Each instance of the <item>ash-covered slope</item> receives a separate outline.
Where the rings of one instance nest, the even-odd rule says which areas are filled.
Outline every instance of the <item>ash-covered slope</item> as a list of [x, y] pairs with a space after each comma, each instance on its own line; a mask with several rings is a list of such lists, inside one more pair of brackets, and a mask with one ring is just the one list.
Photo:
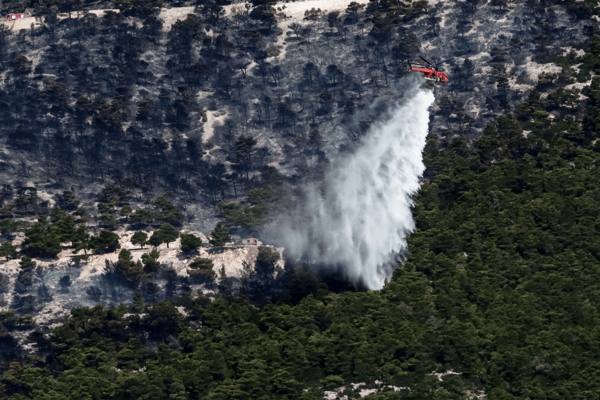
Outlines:
[[[207, 3], [194, 8], [143, 11], [127, 9], [97, 13], [52, 14], [53, 10], [29, 10], [44, 24], [22, 32], [2, 31], [0, 114], [7, 123], [0, 126], [0, 139], [4, 145], [0, 157], [4, 183], [20, 189], [29, 186], [51, 193], [72, 188], [81, 198], [89, 198], [107, 180], [129, 185], [144, 196], [170, 190], [181, 204], [198, 203], [211, 206], [223, 199], [244, 197], [248, 189], [268, 183], [263, 172], [268, 165], [280, 171], [292, 186], [302, 179], [317, 180], [330, 152], [349, 147], [387, 107], [373, 108], [374, 99], [396, 98], [391, 83], [406, 72], [405, 61], [422, 55], [435, 62], [453, 57], [444, 67], [450, 76], [450, 84], [437, 87], [431, 131], [475, 136], [495, 114], [509, 110], [536, 84], [539, 72], [559, 72], [559, 67], [539, 65], [585, 41], [594, 24], [561, 4], [462, 2], [419, 3], [399, 10], [384, 2], [374, 3], [358, 2], [356, 11], [347, 8], [349, 2], [309, 2], [276, 5], [271, 19], [265, 17], [265, 4], [248, 10], [237, 4], [221, 7]], [[248, 155], [240, 148], [239, 135], [255, 138]], [[578, 71], [568, 68], [558, 79], [568, 79]]]

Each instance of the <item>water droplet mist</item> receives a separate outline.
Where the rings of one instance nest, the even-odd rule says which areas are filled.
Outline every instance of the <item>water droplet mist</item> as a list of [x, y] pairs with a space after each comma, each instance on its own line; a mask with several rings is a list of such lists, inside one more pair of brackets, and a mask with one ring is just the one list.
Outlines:
[[406, 95], [391, 108], [387, 117], [373, 124], [355, 152], [333, 161], [322, 183], [309, 185], [304, 189], [304, 198], [299, 207], [288, 215], [279, 217], [267, 230], [267, 239], [288, 249], [292, 256], [308, 260], [318, 265], [342, 268], [346, 276], [356, 284], [361, 283], [370, 289], [380, 289], [397, 264], [396, 259], [407, 250], [406, 236], [416, 228], [411, 214], [412, 198], [419, 188], [419, 180], [425, 169], [422, 158], [429, 126], [429, 109], [435, 98], [430, 90], [420, 89], [421, 80], [410, 79], [410, 89], [405, 90]]

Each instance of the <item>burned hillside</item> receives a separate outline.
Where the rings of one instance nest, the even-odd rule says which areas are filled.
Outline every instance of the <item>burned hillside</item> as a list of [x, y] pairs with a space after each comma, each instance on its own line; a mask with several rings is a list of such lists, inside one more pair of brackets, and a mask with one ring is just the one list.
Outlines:
[[[400, 8], [386, 2], [363, 4], [338, 10], [295, 10], [292, 3], [243, 5], [200, 4], [169, 27], [159, 16], [159, 9], [139, 10], [117, 5], [101, 15], [68, 8], [68, 4], [31, 10], [44, 23], [26, 31], [2, 30], [0, 58], [3, 66], [0, 114], [7, 123], [2, 125], [4, 183], [17, 189], [32, 186], [53, 195], [61, 189], [72, 189], [79, 197], [88, 198], [106, 182], [117, 182], [147, 195], [173, 191], [178, 202], [214, 205], [225, 199], [244, 197], [252, 187], [268, 186], [269, 167], [283, 175], [287, 183], [318, 179], [329, 153], [350, 148], [399, 94], [390, 85], [406, 73], [405, 61], [422, 55], [435, 61], [454, 58], [442, 67], [452, 76], [448, 85], [435, 87], [438, 100], [431, 130], [441, 135], [475, 137], [495, 114], [511, 110], [533, 88], [551, 92], [554, 82], [586, 82], [590, 73], [572, 68], [568, 62], [593, 31], [593, 22], [584, 18], [586, 8], [534, 2], [514, 4], [469, 2], [435, 4], [423, 2]], [[558, 104], [562, 112], [568, 112], [567, 104]], [[5, 195], [3, 203], [14, 201]]]

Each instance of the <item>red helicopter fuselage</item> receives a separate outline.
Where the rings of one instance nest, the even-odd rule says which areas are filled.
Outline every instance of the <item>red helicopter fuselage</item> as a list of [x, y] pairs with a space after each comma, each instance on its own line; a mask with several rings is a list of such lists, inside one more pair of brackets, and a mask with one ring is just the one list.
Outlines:
[[426, 80], [431, 80], [443, 83], [448, 83], [448, 76], [444, 73], [440, 71], [437, 71], [431, 68], [419, 67], [413, 67], [411, 64], [409, 68], [413, 71], [421, 72]]

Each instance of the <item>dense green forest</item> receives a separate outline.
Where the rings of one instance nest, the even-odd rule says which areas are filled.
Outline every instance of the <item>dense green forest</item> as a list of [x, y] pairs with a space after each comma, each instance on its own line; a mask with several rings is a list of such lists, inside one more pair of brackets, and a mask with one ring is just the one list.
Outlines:
[[[594, 399], [600, 397], [600, 350], [598, 334], [600, 290], [600, 146], [595, 139], [600, 116], [600, 77], [582, 92], [586, 97], [581, 124], [568, 108], [534, 92], [509, 115], [500, 116], [486, 128], [484, 135], [470, 145], [459, 137], [439, 143], [432, 135], [425, 149], [428, 179], [415, 200], [414, 214], [418, 229], [409, 239], [410, 255], [381, 291], [335, 293], [300, 265], [288, 265], [293, 274], [291, 287], [285, 296], [259, 309], [242, 297], [225, 297], [211, 303], [204, 295], [193, 293], [175, 301], [146, 306], [140, 296], [132, 307], [72, 309], [72, 317], [49, 336], [37, 335], [41, 355], [4, 365], [0, 386], [1, 396], [21, 399], [319, 399], [325, 391], [351, 383], [380, 381], [406, 389], [369, 394], [368, 399], [460, 399], [482, 389], [488, 399]], [[579, 62], [584, 70], [600, 72], [600, 36], [596, 36], [581, 61], [567, 57], [556, 61], [569, 66]], [[28, 318], [2, 313], [0, 335], [12, 327], [30, 323]], [[163, 343], [153, 350], [140, 344], [145, 334]], [[460, 373], [439, 378], [432, 373], [451, 370]], [[350, 399], [360, 395], [348, 389]], [[177, 310], [185, 306], [185, 316]]]

